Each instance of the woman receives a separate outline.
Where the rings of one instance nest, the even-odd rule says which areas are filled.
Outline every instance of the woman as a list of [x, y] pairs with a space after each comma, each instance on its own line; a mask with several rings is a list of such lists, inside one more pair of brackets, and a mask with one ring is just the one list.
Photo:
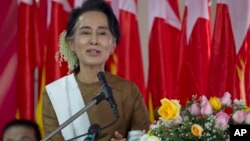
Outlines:
[[[136, 134], [138, 130], [147, 130], [150, 123], [147, 110], [141, 94], [137, 86], [133, 83], [111, 74], [105, 71], [105, 63], [110, 55], [114, 52], [115, 47], [120, 37], [119, 25], [115, 16], [110, 6], [101, 0], [87, 0], [82, 6], [72, 11], [68, 22], [67, 31], [61, 34], [60, 47], [61, 59], [67, 60], [70, 69], [73, 73], [47, 85], [44, 93], [43, 106], [43, 119], [45, 134], [48, 134], [90, 102], [94, 97], [102, 92], [102, 86], [97, 77], [97, 73], [101, 71], [105, 72], [106, 79], [113, 92], [113, 96], [117, 104], [117, 106], [120, 116], [116, 122], [107, 128], [101, 130], [101, 134], [97, 138], [97, 140], [107, 141], [108, 140], [127, 140], [124, 138], [129, 138], [131, 134]], [[116, 118], [108, 102], [104, 101], [94, 106], [62, 130], [60, 134], [55, 135], [51, 140], [67, 140], [85, 133], [87, 133], [89, 125], [98, 124], [102, 127], [110, 124], [116, 120]], [[83, 140], [85, 138], [79, 138], [79, 140]]]

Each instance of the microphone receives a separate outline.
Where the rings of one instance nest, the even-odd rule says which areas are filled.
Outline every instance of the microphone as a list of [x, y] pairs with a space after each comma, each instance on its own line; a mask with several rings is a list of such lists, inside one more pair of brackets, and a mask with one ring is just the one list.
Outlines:
[[111, 107], [116, 118], [119, 118], [119, 113], [117, 107], [117, 105], [113, 97], [112, 91], [110, 87], [107, 83], [104, 73], [105, 72], [99, 72], [97, 75], [99, 80], [100, 80], [101, 83], [103, 87], [103, 93], [105, 97], [105, 98], [109, 103]]
[[101, 133], [101, 129], [100, 125], [96, 124], [94, 124], [90, 126], [88, 130], [88, 134], [86, 138], [85, 137], [84, 141], [94, 141], [96, 137], [100, 135]]

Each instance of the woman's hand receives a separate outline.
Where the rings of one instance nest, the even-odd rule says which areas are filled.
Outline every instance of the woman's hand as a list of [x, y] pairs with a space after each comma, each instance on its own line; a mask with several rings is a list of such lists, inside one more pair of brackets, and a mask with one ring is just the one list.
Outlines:
[[111, 138], [111, 141], [126, 141], [126, 138], [122, 138], [124, 137], [117, 131], [115, 133], [115, 138]]

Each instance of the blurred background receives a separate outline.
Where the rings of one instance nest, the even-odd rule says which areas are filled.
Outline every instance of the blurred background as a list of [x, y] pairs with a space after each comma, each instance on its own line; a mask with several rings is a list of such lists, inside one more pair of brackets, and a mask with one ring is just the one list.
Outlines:
[[[230, 0], [110, 0], [106, 0], [112, 7], [119, 21], [122, 35], [121, 41], [117, 46], [114, 54], [108, 59], [106, 70], [132, 81], [140, 88], [143, 95], [151, 116], [151, 120], [154, 121], [154, 109], [160, 105], [160, 99], [165, 98], [170, 98], [179, 99], [183, 105], [194, 95], [200, 96], [205, 95], [208, 97], [215, 96], [219, 97], [223, 96], [225, 92], [229, 92], [233, 98], [241, 99], [249, 105], [250, 103], [250, 47], [249, 49], [250, 37], [249, 27], [250, 21], [250, 0], [244, 0], [238, 1]], [[1, 16], [0, 23], [0, 110], [1, 117], [0, 124], [0, 131], [7, 122], [15, 118], [21, 118], [30, 119], [36, 121], [42, 126], [41, 113], [42, 93], [45, 85], [69, 73], [65, 62], [60, 64], [55, 60], [55, 56], [58, 51], [58, 41], [60, 33], [65, 29], [69, 12], [74, 8], [81, 5], [84, 0], [0, 0], [0, 12]]]

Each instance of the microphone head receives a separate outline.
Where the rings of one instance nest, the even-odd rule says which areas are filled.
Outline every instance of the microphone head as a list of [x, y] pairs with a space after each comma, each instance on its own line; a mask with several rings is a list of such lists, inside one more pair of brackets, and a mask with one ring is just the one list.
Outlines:
[[107, 83], [106, 80], [104, 72], [101, 71], [97, 73], [97, 76], [99, 80], [100, 80], [102, 84], [106, 84]]
[[94, 133], [96, 138], [98, 136], [101, 134], [101, 128], [99, 124], [93, 124], [89, 127], [88, 132], [90, 133]]

